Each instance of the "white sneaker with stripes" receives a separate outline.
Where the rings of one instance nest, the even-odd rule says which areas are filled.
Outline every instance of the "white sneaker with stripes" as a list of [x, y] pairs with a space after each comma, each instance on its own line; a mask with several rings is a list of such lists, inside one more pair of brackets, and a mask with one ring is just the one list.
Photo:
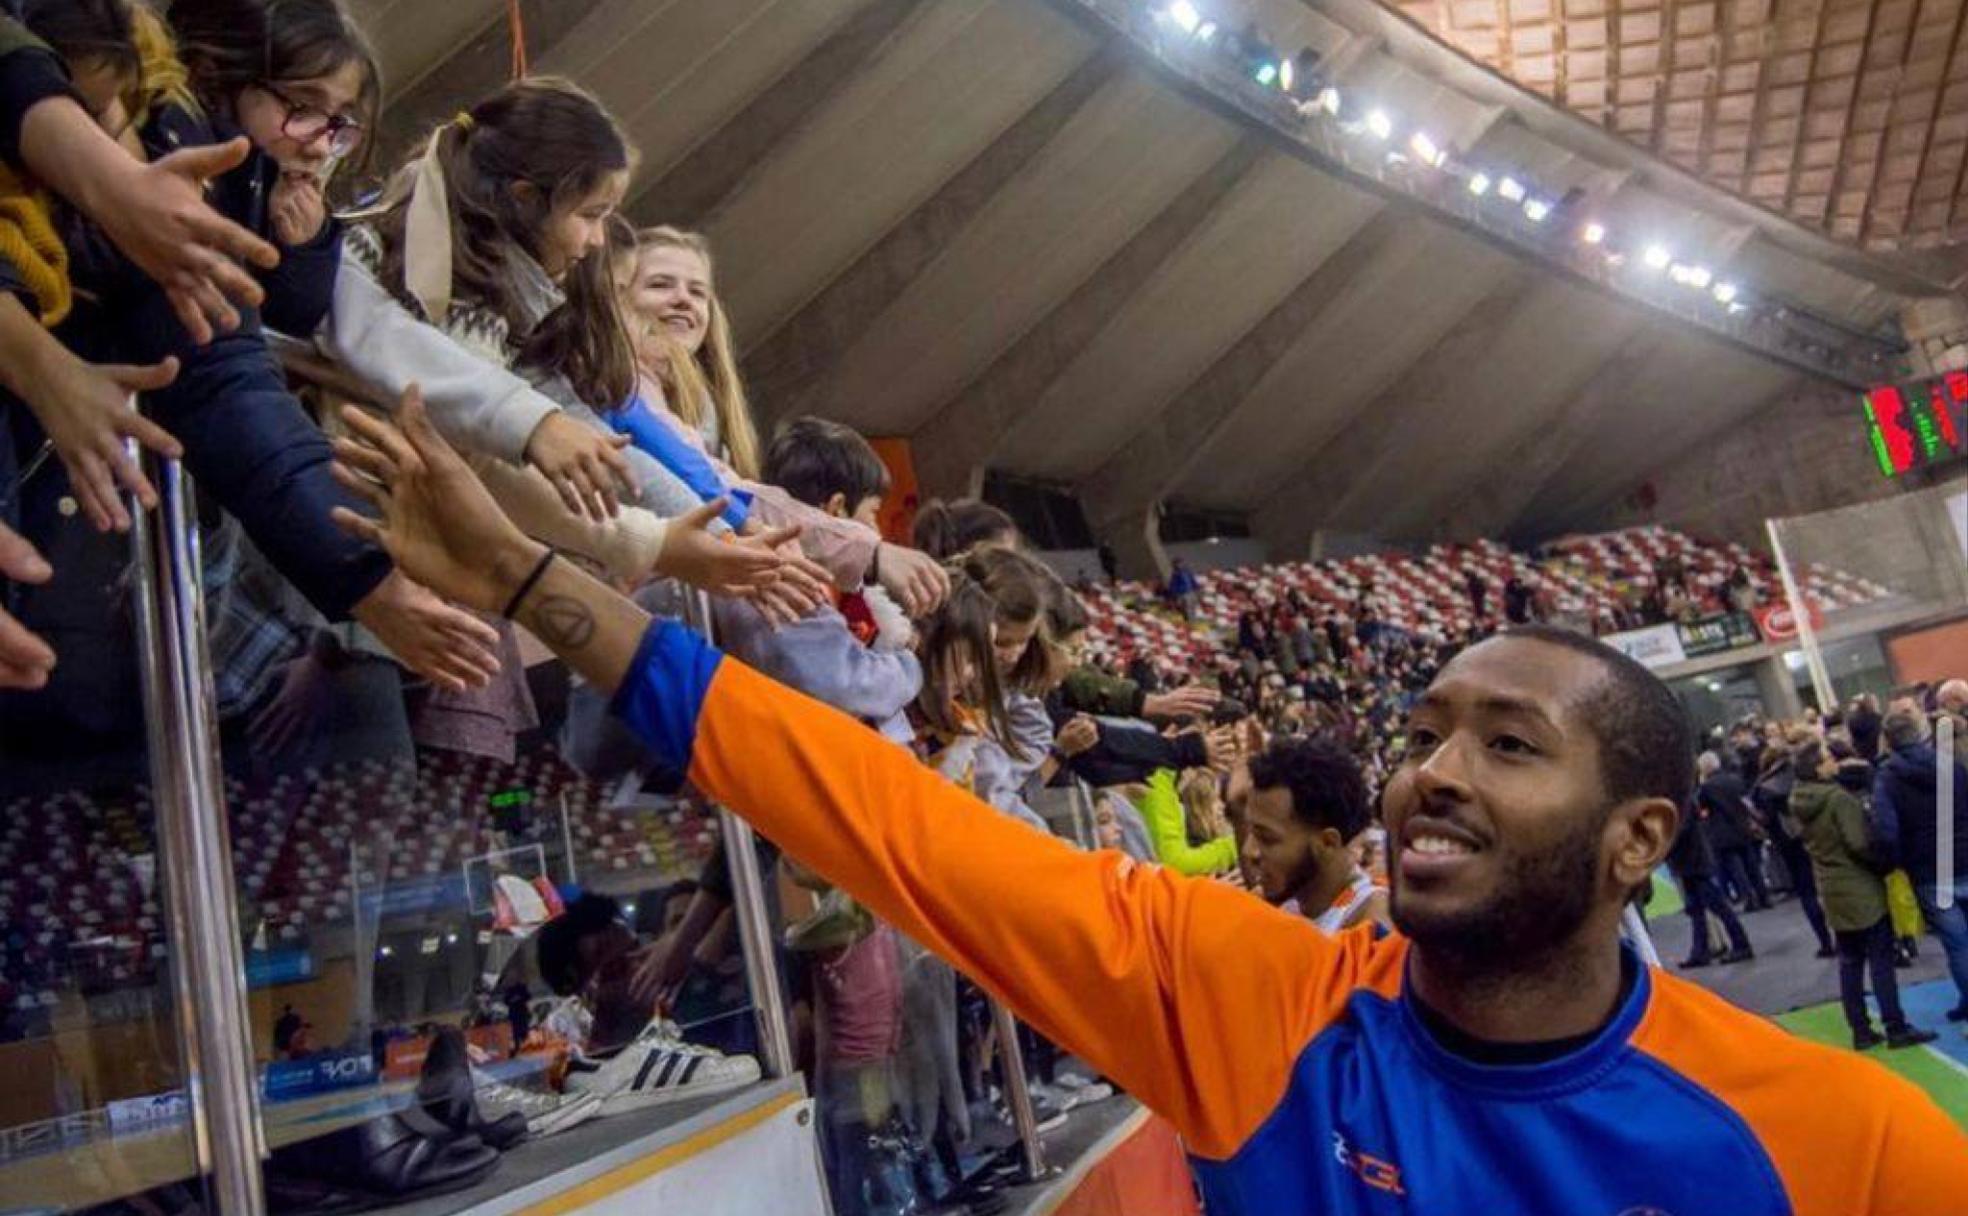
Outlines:
[[722, 1093], [754, 1083], [762, 1076], [758, 1062], [753, 1056], [727, 1056], [713, 1049], [684, 1042], [672, 1023], [660, 1019], [653, 1022], [621, 1052], [606, 1060], [592, 1060], [577, 1055], [570, 1064], [565, 1083], [567, 1092], [595, 1094], [601, 1098], [600, 1114], [605, 1117], [691, 1098]]
[[493, 1122], [516, 1110], [527, 1116], [529, 1136], [540, 1139], [569, 1129], [600, 1115], [602, 1103], [599, 1097], [590, 1093], [554, 1093], [507, 1085], [475, 1070], [473, 1076], [476, 1103], [487, 1122]]

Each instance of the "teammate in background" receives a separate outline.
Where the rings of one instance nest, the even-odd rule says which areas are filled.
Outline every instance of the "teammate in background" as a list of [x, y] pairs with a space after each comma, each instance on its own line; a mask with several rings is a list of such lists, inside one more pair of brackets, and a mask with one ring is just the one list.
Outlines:
[[1369, 826], [1368, 793], [1357, 763], [1350, 754], [1324, 738], [1278, 738], [1232, 776], [1232, 796], [1241, 803], [1242, 859], [1246, 872], [1255, 874], [1260, 892], [1269, 903], [1306, 918], [1323, 931], [1334, 932], [1370, 921], [1384, 927], [1390, 925], [1388, 894], [1375, 886], [1370, 874], [1356, 862], [1353, 843]]
[[1727, 1212], [1734, 1216], [1918, 1216], [1959, 1210], [1968, 1189], [1968, 1137], [1916, 1087], [1868, 1060], [1802, 1041], [1696, 987], [1645, 966], [1618, 940], [1622, 907], [1667, 853], [1692, 785], [1689, 730], [1675, 696], [1640, 664], [1591, 639], [1538, 626], [1476, 644], [1448, 663], [1410, 713], [1407, 753], [1386, 794], [1396, 937], [1360, 929], [1327, 936], [1218, 882], [1190, 880], [1107, 853], [1085, 853], [983, 808], [854, 721], [742, 667], [673, 622], [660, 622], [516, 530], [428, 424], [413, 393], [399, 416], [408, 433], [349, 411], [339, 474], [367, 497], [383, 521], [338, 512], [342, 525], [384, 546], [416, 578], [463, 603], [515, 617], [597, 687], [650, 748], [805, 864], [971, 975], [1029, 1021], [1170, 1120], [1184, 1138], [1212, 1213]]

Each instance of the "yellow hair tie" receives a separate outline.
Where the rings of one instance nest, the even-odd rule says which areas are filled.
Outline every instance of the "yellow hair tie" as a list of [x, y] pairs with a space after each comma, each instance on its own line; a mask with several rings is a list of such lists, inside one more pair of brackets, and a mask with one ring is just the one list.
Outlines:
[[470, 131], [475, 125], [475, 121], [467, 111], [459, 111], [453, 121], [461, 130]]

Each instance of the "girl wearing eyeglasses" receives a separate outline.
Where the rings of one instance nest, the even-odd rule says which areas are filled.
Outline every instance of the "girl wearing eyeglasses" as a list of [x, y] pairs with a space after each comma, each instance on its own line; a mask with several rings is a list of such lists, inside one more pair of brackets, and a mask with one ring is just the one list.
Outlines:
[[214, 135], [223, 140], [244, 133], [258, 154], [227, 180], [235, 187], [229, 211], [280, 247], [281, 266], [261, 276], [268, 295], [262, 315], [269, 327], [294, 335], [311, 335], [327, 315], [341, 252], [342, 225], [331, 216], [326, 200], [328, 181], [343, 158], [360, 152], [381, 100], [380, 69], [365, 36], [336, 0], [177, 0], [169, 14], [192, 90]]

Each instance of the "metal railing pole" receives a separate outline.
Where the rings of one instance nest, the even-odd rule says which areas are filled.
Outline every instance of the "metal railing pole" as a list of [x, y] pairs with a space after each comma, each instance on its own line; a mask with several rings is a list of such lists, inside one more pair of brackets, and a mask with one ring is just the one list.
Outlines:
[[[767, 907], [755, 835], [749, 824], [720, 805], [718, 814], [745, 966], [756, 1018], [764, 1073], [774, 1079], [789, 1076], [795, 1071], [790, 1028], [776, 960], [775, 940]], [[685, 617], [691, 627], [714, 641], [708, 595], [700, 590], [685, 589]]]
[[1013, 1015], [1001, 1002], [991, 999], [992, 1020], [998, 1036], [1005, 1081], [1005, 1095], [1021, 1145], [1026, 1179], [1032, 1181], [1045, 1177], [1048, 1171], [1018, 1036], [1018, 1025]]
[[1784, 592], [1794, 620], [1800, 647], [1804, 653], [1807, 669], [1820, 712], [1829, 714], [1837, 708], [1836, 694], [1822, 660], [1822, 656], [1809, 615], [1809, 605], [1802, 594], [1782, 542], [1778, 520], [1766, 518], [1766, 528]]
[[150, 461], [161, 502], [155, 516], [135, 509], [132, 537], [140, 665], [151, 771], [156, 797], [161, 882], [189, 1110], [199, 1168], [208, 1175], [216, 1210], [224, 1216], [257, 1216], [264, 1211], [260, 1163], [265, 1152], [246, 992], [207, 644], [199, 553], [189, 481], [176, 461]]

